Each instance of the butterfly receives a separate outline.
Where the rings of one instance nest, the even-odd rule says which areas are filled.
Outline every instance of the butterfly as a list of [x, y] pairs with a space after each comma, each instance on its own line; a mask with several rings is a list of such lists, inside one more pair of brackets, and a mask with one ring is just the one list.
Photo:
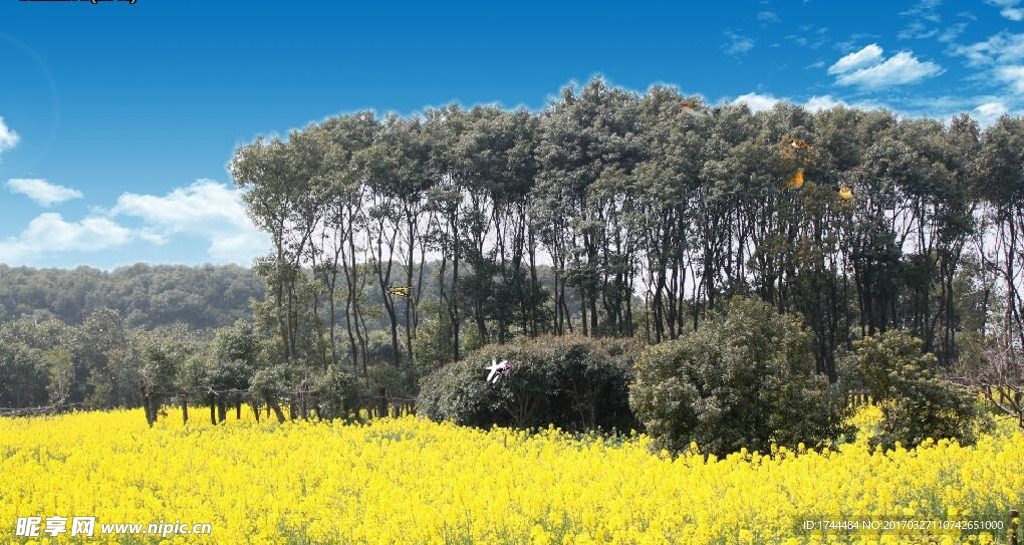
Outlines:
[[803, 169], [799, 169], [794, 175], [790, 177], [787, 183], [786, 188], [788, 189], [799, 188], [803, 185], [804, 181], [803, 174]]
[[844, 184], [844, 185], [840, 186], [838, 193], [840, 199], [846, 201], [850, 200], [852, 197], [852, 192], [850, 187]]
[[691, 101], [681, 101], [680, 103], [682, 107], [689, 110], [693, 110], [698, 109], [700, 105], [698, 103]]
[[390, 295], [407, 298], [411, 296], [411, 287], [407, 286], [388, 286], [388, 294]]
[[791, 147], [798, 150], [808, 150], [812, 147], [804, 141], [796, 138], [791, 141]]

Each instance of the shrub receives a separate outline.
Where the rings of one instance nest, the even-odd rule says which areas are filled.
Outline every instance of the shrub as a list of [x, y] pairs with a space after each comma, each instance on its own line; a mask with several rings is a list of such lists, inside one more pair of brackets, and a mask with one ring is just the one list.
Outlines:
[[937, 376], [933, 369], [936, 359], [933, 354], [921, 352], [923, 342], [901, 330], [892, 330], [854, 342], [854, 350], [841, 361], [841, 381], [846, 389], [863, 389], [881, 406], [884, 417], [878, 434], [871, 443], [892, 449], [897, 441], [908, 448], [919, 444], [929, 438], [938, 439], [945, 438], [956, 439], [962, 444], [974, 443], [976, 426], [983, 423], [977, 406], [968, 395]]
[[[501, 345], [487, 345], [466, 355], [465, 359], [445, 366], [425, 379], [418, 398], [418, 412], [436, 420], [453, 420], [457, 423], [485, 428], [496, 424], [526, 428], [551, 424], [569, 430], [604, 428], [628, 429], [637, 426], [627, 403], [631, 364], [639, 348], [631, 341], [598, 340], [576, 336], [564, 337], [545, 337], [524, 339]], [[493, 359], [510, 361], [512, 368], [495, 383], [486, 383], [486, 367]]]
[[335, 365], [330, 365], [324, 373], [319, 376], [315, 384], [318, 394], [316, 398], [316, 407], [319, 416], [326, 419], [347, 418], [350, 412], [354, 411], [358, 408], [359, 396], [357, 382], [351, 374]]
[[803, 329], [800, 318], [791, 314], [781, 315], [761, 300], [733, 297], [724, 316], [714, 314], [695, 331], [679, 339], [647, 348], [637, 362], [630, 398], [633, 410], [658, 447], [677, 453], [689, 448], [691, 441], [696, 441], [702, 451], [721, 455], [744, 448], [765, 452], [774, 444], [794, 446], [801, 442], [817, 447], [838, 434], [841, 418], [842, 401], [837, 388], [830, 387], [825, 376], [818, 373], [810, 346], [810, 334]]

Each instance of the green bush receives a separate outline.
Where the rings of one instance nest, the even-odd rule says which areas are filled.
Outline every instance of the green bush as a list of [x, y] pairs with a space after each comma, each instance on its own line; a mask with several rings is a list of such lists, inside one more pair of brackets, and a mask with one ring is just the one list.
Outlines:
[[702, 451], [720, 455], [746, 448], [765, 452], [774, 444], [794, 447], [802, 442], [809, 446], [824, 444], [839, 434], [843, 403], [837, 388], [829, 385], [826, 376], [817, 373], [808, 332], [803, 329], [800, 317], [791, 314], [780, 315], [770, 306], [759, 300], [733, 297], [725, 315], [713, 315], [696, 330], [679, 339], [647, 348], [637, 362], [630, 398], [633, 410], [658, 447], [677, 453], [689, 448], [691, 441], [696, 441]]
[[962, 444], [971, 444], [976, 438], [975, 430], [979, 424], [984, 424], [979, 409], [967, 393], [944, 381], [934, 372], [935, 356], [921, 351], [923, 342], [901, 330], [891, 330], [884, 333], [854, 342], [854, 351], [841, 360], [840, 377], [845, 389], [865, 390], [882, 407], [883, 421], [878, 435], [873, 439], [873, 443], [888, 448], [894, 448], [896, 441], [909, 448], [918, 445], [928, 438], [938, 439], [947, 438], [956, 439]]
[[[460, 424], [486, 428], [496, 424], [526, 428], [552, 424], [564, 429], [578, 431], [597, 428], [626, 430], [637, 426], [628, 404], [628, 386], [633, 358], [639, 347], [630, 341], [602, 340], [573, 336], [565, 337], [545, 336], [501, 345], [487, 345], [469, 354], [461, 361], [444, 366], [423, 381], [418, 400], [418, 412], [436, 420], [452, 420]], [[486, 368], [493, 359], [510, 361], [512, 368], [495, 383], [488, 383]]]
[[42, 352], [28, 347], [20, 343], [14, 344], [0, 343], [0, 407], [28, 407], [45, 405], [47, 401], [47, 387], [49, 383], [47, 364]]
[[315, 386], [318, 391], [316, 399], [316, 406], [319, 416], [326, 419], [347, 418], [349, 413], [358, 409], [359, 397], [357, 382], [351, 374], [335, 365], [330, 365], [326, 371], [318, 377]]

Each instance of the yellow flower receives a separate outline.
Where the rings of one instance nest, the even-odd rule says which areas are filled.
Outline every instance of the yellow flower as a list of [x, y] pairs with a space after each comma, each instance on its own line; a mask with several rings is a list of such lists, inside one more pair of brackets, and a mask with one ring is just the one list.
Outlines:
[[[71, 414], [41, 419], [0, 419], [0, 524], [13, 525], [19, 517], [95, 516], [97, 525], [123, 523], [148, 525], [157, 521], [211, 524], [211, 535], [174, 535], [148, 540], [142, 536], [102, 534], [85, 543], [253, 544], [336, 543], [438, 545], [445, 543], [642, 544], [781, 543], [787, 545], [836, 542], [835, 536], [796, 535], [793, 520], [813, 515], [829, 519], [904, 514], [935, 519], [968, 519], [1008, 512], [1024, 489], [1024, 434], [1008, 422], [970, 448], [942, 439], [921, 448], [871, 452], [859, 439], [830, 451], [801, 448], [716, 458], [699, 456], [696, 443], [684, 457], [659, 456], [648, 436], [639, 433], [613, 443], [592, 434], [579, 439], [554, 429], [532, 434], [499, 428], [483, 431], [406, 416], [373, 420], [367, 425], [264, 421], [256, 423], [249, 412], [216, 428], [197, 415], [185, 426], [174, 409], [150, 430], [141, 411]], [[917, 543], [913, 534], [874, 535], [856, 537], [855, 543]], [[930, 543], [993, 543], [992, 534], [935, 537]], [[854, 418], [859, 426], [873, 426], [875, 409], [865, 407]], [[66, 535], [31, 538], [31, 543], [79, 543]]]

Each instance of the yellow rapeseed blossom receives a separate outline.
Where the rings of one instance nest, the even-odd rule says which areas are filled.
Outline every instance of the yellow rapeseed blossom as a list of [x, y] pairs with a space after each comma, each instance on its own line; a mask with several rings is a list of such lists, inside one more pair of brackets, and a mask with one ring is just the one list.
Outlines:
[[[979, 543], [1005, 542], [1005, 531], [926, 535], [909, 533], [845, 536], [799, 533], [795, 522], [802, 517], [850, 518], [887, 516], [1001, 520], [1020, 503], [1024, 484], [1024, 434], [1005, 426], [968, 448], [946, 440], [886, 453], [867, 449], [868, 434], [880, 417], [877, 409], [865, 409], [854, 419], [864, 432], [853, 441], [830, 451], [773, 449], [769, 452], [742, 452], [719, 459], [702, 455], [696, 444], [678, 458], [650, 452], [651, 439], [639, 433], [611, 440], [592, 435], [578, 440], [551, 428], [534, 434], [499, 428], [483, 431], [406, 417], [376, 420], [366, 425], [305, 422], [253, 422], [250, 416], [215, 427], [200, 418], [183, 427], [175, 410], [149, 430], [141, 411], [82, 413], [35, 419], [0, 419], [0, 543], [23, 543], [309, 544], [320, 543], [449, 545], [454, 544], [656, 544]], [[211, 535], [100, 535], [85, 541], [68, 536], [13, 537], [18, 517], [96, 517], [97, 534], [102, 524], [171, 522], [211, 524]]]

